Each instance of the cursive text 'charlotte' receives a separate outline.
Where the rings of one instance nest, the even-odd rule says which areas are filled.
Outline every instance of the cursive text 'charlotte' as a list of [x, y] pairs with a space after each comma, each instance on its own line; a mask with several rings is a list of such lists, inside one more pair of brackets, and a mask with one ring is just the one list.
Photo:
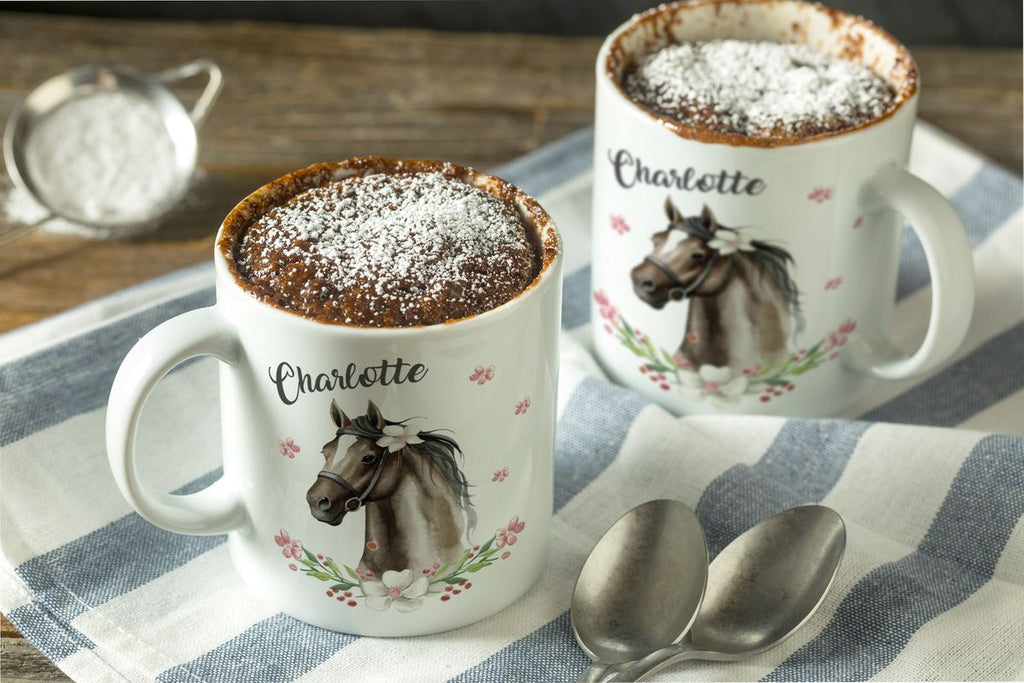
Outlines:
[[612, 166], [616, 180], [624, 188], [631, 188], [638, 184], [685, 191], [695, 191], [704, 193], [715, 192], [724, 195], [744, 195], [755, 196], [766, 190], [766, 183], [762, 179], [747, 176], [739, 170], [730, 171], [722, 170], [716, 173], [699, 173], [692, 167], [681, 169], [657, 169], [644, 165], [639, 157], [634, 157], [628, 150], [620, 149], [616, 151], [608, 150], [608, 159]]
[[399, 358], [392, 361], [382, 359], [379, 363], [362, 367], [350, 362], [344, 369], [334, 368], [327, 372], [312, 373], [304, 371], [300, 366], [284, 362], [279, 363], [276, 367], [268, 367], [268, 375], [271, 381], [276, 387], [279, 398], [285, 405], [292, 405], [304, 394], [380, 386], [399, 385], [407, 382], [414, 383], [421, 381], [428, 372], [428, 367], [419, 363], [410, 364]]

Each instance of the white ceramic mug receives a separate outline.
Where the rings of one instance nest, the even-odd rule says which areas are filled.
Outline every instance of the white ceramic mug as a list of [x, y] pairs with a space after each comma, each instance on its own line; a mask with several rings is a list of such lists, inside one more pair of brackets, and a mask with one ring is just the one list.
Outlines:
[[[552, 506], [553, 451], [561, 281], [560, 238], [540, 205], [503, 181], [468, 169], [459, 169], [465, 181], [512, 198], [538, 235], [544, 255], [540, 272], [526, 290], [502, 306], [471, 317], [432, 326], [378, 329], [318, 322], [258, 301], [237, 283], [223, 245], [262, 212], [307, 188], [366, 170], [365, 159], [356, 172], [349, 162], [317, 165], [270, 183], [240, 203], [222, 224], [215, 254], [217, 304], [168, 320], [141, 339], [126, 358], [115, 379], [108, 408], [107, 439], [110, 463], [120, 490], [142, 516], [162, 528], [185, 534], [228, 533], [232, 562], [247, 584], [287, 613], [315, 625], [360, 635], [397, 636], [439, 632], [472, 622], [502, 609], [523, 594], [541, 573]], [[219, 358], [224, 476], [207, 489], [190, 495], [171, 495], [138, 478], [132, 445], [144, 400], [162, 376], [182, 361], [202, 354]], [[377, 160], [378, 170], [395, 170], [394, 160]]]
[[[973, 265], [964, 228], [947, 199], [906, 170], [918, 94], [917, 70], [911, 55], [895, 39], [868, 21], [815, 4], [785, 0], [755, 0], [751, 2], [689, 2], [664, 5], [632, 18], [609, 36], [598, 54], [593, 195], [593, 324], [595, 349], [606, 370], [618, 381], [638, 389], [677, 413], [730, 412], [812, 415], [835, 414], [858, 399], [876, 378], [899, 379], [926, 372], [951, 356], [966, 333], [973, 306]], [[715, 134], [660, 117], [630, 99], [620, 85], [623, 71], [640, 58], [670, 43], [725, 38], [794, 42], [864, 63], [890, 83], [902, 99], [894, 110], [855, 129], [814, 137], [767, 141], [728, 134]], [[887, 335], [894, 304], [901, 219], [907, 218], [924, 247], [933, 282], [931, 319], [920, 348], [909, 354], [894, 348]]]

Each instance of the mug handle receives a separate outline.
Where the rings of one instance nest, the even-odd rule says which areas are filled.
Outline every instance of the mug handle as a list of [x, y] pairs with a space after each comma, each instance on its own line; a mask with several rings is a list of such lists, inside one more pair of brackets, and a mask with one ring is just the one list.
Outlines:
[[190, 111], [189, 116], [197, 130], [201, 127], [220, 91], [223, 84], [223, 77], [220, 67], [210, 59], [198, 59], [191, 62], [157, 73], [154, 77], [162, 83], [170, 85], [178, 81], [184, 80], [203, 73], [207, 75], [208, 81], [205, 89]]
[[240, 493], [236, 486], [223, 477], [201, 491], [187, 495], [174, 495], [153, 489], [141, 481], [136, 470], [134, 447], [138, 421], [143, 405], [154, 387], [173, 367], [186, 360], [201, 355], [211, 355], [233, 366], [241, 353], [236, 335], [213, 306], [188, 312], [166, 321], [141, 338], [131, 350], [118, 370], [111, 390], [106, 419], [106, 438], [109, 463], [119, 489], [139, 514], [153, 524], [173, 532], [197, 535], [219, 534], [241, 527], [247, 518]]
[[894, 210], [907, 219], [923, 247], [930, 273], [932, 292], [930, 319], [924, 339], [917, 351], [909, 355], [899, 352], [890, 340], [873, 341], [862, 335], [849, 349], [851, 364], [858, 370], [875, 377], [892, 380], [909, 378], [928, 372], [953, 355], [967, 333], [974, 305], [974, 273], [972, 252], [963, 224], [949, 201], [934, 188], [900, 166], [894, 164], [883, 167], [867, 181], [862, 197], [865, 211]]

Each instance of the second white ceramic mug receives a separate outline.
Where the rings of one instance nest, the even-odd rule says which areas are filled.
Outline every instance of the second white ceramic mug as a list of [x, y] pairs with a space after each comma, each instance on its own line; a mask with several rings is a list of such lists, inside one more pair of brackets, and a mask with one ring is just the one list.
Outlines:
[[[951, 356], [966, 334], [973, 306], [973, 264], [964, 228], [947, 199], [906, 170], [918, 96], [918, 73], [912, 57], [895, 39], [868, 21], [814, 4], [784, 0], [755, 0], [751, 2], [688, 2], [661, 6], [626, 22], [607, 38], [596, 61], [597, 79], [593, 211], [593, 331], [597, 356], [614, 379], [639, 390], [678, 413], [736, 412], [797, 415], [832, 415], [859, 399], [876, 378], [899, 379], [926, 372]], [[736, 135], [714, 134], [665, 119], [632, 101], [620, 86], [623, 71], [637, 59], [669, 43], [725, 38], [797, 42], [866, 64], [886, 79], [900, 96], [900, 104], [884, 116], [845, 132], [767, 142]], [[931, 319], [920, 348], [909, 355], [893, 347], [887, 336], [894, 303], [902, 219], [908, 219], [925, 249], [933, 287]]]

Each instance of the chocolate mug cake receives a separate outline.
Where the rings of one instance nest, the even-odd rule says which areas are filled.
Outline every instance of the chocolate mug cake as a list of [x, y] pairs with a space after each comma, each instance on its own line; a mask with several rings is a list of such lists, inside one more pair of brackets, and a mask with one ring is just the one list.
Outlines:
[[349, 162], [364, 172], [305, 188], [226, 235], [220, 246], [231, 261], [240, 285], [262, 301], [321, 322], [372, 327], [402, 327], [438, 324], [479, 314], [504, 304], [526, 289], [540, 271], [543, 251], [539, 237], [518, 206], [510, 186], [480, 187], [466, 181], [467, 169], [441, 162], [397, 161], [368, 158]]
[[658, 114], [682, 123], [725, 134], [737, 134], [754, 138], [809, 137], [856, 127], [879, 117], [892, 108], [897, 99], [896, 90], [869, 68], [856, 62], [820, 52], [802, 44], [728, 39], [669, 44], [645, 56], [625, 72], [622, 83], [624, 90], [633, 100]]

